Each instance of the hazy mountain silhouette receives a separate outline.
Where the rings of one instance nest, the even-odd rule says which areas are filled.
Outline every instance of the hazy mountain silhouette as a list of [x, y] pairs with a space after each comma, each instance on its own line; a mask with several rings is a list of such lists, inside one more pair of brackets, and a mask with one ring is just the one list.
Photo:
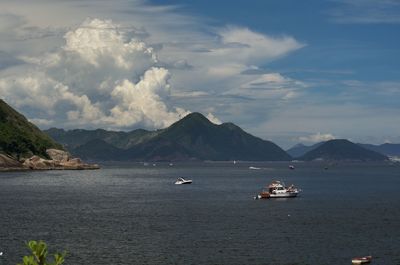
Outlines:
[[60, 129], [50, 129], [46, 131], [52, 138], [63, 144], [74, 154], [86, 159], [99, 160], [131, 160], [135, 161], [186, 160], [210, 160], [219, 161], [236, 160], [259, 161], [284, 161], [291, 160], [291, 156], [275, 144], [251, 135], [232, 123], [226, 123], [218, 125], [212, 123], [200, 113], [191, 113], [167, 128], [155, 131], [137, 130], [130, 132], [116, 132], [101, 130], [77, 130], [67, 131]]
[[328, 141], [322, 144], [318, 147], [308, 152], [304, 155], [298, 159], [305, 160], [336, 160], [359, 161], [383, 161], [388, 159], [386, 156], [381, 154], [374, 151], [368, 150], [362, 147], [347, 140], [343, 139], [337, 139]]

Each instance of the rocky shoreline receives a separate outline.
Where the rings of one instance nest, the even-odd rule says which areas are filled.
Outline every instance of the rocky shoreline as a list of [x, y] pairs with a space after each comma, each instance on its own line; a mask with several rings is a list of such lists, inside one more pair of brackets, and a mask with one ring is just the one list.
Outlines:
[[0, 154], [0, 171], [17, 171], [40, 170], [89, 170], [100, 169], [99, 165], [95, 164], [91, 164], [85, 163], [78, 158], [74, 158], [67, 152], [61, 150], [53, 149], [47, 149], [46, 152], [50, 159], [45, 159], [38, 156], [33, 156], [29, 158], [23, 159], [19, 161], [10, 156], [4, 154]]
[[23, 167], [22, 163], [9, 156], [4, 154], [0, 154], [0, 172], [5, 171], [17, 171], [30, 170], [27, 168]]

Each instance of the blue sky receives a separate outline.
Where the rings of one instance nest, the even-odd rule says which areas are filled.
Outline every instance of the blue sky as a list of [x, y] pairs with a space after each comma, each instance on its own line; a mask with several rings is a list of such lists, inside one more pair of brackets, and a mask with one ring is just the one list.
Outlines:
[[112, 2], [100, 0], [69, 1], [65, 0], [48, 1], [1, 0], [0, 8], [0, 96], [41, 127], [86, 128], [103, 128], [117, 130], [128, 130], [139, 128], [155, 129], [167, 126], [189, 112], [200, 111], [216, 123], [230, 121], [255, 135], [275, 142], [285, 148], [300, 142], [307, 144], [334, 138], [346, 138], [356, 142], [382, 143], [387, 142], [400, 142], [400, 0], [340, 0], [296, 1], [282, 0], [194, 1], [172, 0], [165, 1], [117, 0]]
[[[351, 74], [355, 78], [371, 81], [384, 81], [390, 79], [398, 79], [400, 71], [399, 64], [400, 48], [400, 1], [373, 1], [369, 0], [357, 1], [310, 0], [306, 1], [285, 0], [277, 1], [216, 1], [212, 4], [207, 1], [152, 1], [157, 4], [166, 3], [177, 6], [184, 12], [210, 19], [209, 23], [216, 26], [235, 25], [247, 27], [258, 32], [270, 35], [290, 35], [307, 44], [301, 51], [266, 65], [265, 67], [291, 73], [300, 78], [312, 78], [316, 75], [309, 70], [320, 70], [319, 76], [341, 80], [340, 73]], [[391, 18], [370, 14], [371, 8], [384, 7], [388, 7], [383, 10], [396, 16], [397, 20], [393, 23]], [[366, 3], [356, 7], [352, 6], [351, 2]], [[335, 13], [340, 11], [343, 15], [335, 17]], [[364, 18], [360, 23], [355, 17]]]

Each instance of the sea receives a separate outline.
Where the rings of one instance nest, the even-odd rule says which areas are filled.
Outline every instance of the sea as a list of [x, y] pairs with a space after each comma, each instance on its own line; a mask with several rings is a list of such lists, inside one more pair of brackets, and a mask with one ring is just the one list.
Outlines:
[[[78, 171], [45, 171], [0, 173], [0, 265], [13, 265], [22, 261], [22, 257], [29, 253], [25, 245], [28, 240], [44, 240], [49, 246], [49, 253], [67, 250], [65, 265], [170, 264], [227, 264], [310, 265], [351, 264], [351, 257], [373, 255], [372, 265], [400, 265], [400, 163], [293, 163], [295, 169], [290, 171], [288, 162], [265, 163], [240, 162], [155, 163], [105, 164], [100, 170]], [[254, 200], [254, 196], [272, 180], [281, 180], [288, 184], [294, 184], [303, 191], [298, 198]], [[178, 177], [193, 179], [192, 185], [173, 185]]]

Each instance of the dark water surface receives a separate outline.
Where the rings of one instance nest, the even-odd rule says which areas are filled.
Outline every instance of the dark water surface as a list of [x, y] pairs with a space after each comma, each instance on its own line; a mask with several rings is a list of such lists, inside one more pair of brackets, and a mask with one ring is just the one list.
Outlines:
[[[351, 257], [371, 254], [374, 258], [372, 264], [387, 265], [400, 265], [400, 166], [384, 164], [338, 164], [326, 170], [322, 164], [297, 163], [295, 170], [289, 170], [286, 163], [214, 163], [176, 164], [171, 167], [167, 164], [119, 166], [109, 166], [97, 171], [57, 171], [0, 173], [0, 253], [0, 265], [16, 264], [26, 252], [24, 242], [31, 239], [43, 239], [50, 245], [50, 250], [69, 250], [65, 265], [118, 264], [292, 264], [351, 264]], [[284, 180], [288, 184], [293, 183], [303, 189], [301, 197], [292, 199], [256, 200], [252, 198], [262, 187], [274, 179]], [[173, 185], [174, 180], [180, 176], [194, 179], [193, 185]], [[248, 170], [249, 166], [260, 166], [261, 170]]]

